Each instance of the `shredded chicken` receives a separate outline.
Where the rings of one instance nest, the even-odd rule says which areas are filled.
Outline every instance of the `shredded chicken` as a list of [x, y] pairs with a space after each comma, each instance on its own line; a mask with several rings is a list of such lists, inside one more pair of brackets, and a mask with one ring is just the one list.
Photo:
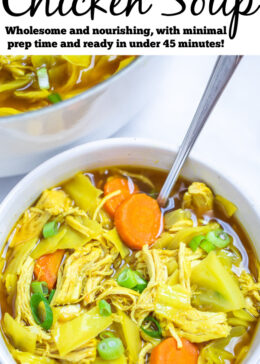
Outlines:
[[169, 323], [171, 324], [168, 324], [167, 328], [169, 331], [172, 337], [176, 340], [177, 344], [177, 348], [182, 348], [182, 342], [173, 324], [174, 323]]
[[150, 353], [153, 347], [154, 346], [150, 343], [147, 343], [142, 349], [139, 355], [138, 363], [136, 364], [145, 364], [146, 362], [146, 357], [148, 353]]
[[254, 297], [254, 299], [260, 302], [260, 282], [255, 282], [253, 278], [250, 274], [243, 271], [240, 277], [239, 276], [239, 280], [241, 287], [241, 288], [245, 296], [250, 296]]
[[146, 316], [148, 316], [154, 309], [154, 298], [156, 294], [156, 290], [157, 286], [161, 283], [166, 283], [168, 276], [167, 266], [163, 264], [161, 257], [162, 251], [154, 249], [151, 250], [150, 251], [146, 245], [141, 252], [136, 255], [136, 258], [139, 259], [144, 260], [146, 264], [149, 277], [149, 283], [147, 287], [142, 294], [138, 300], [136, 305], [132, 311], [131, 316], [133, 320], [137, 322], [140, 327]]
[[183, 243], [181, 243], [179, 247], [179, 280], [182, 286], [188, 290], [189, 292], [190, 290], [190, 278], [191, 272], [190, 263], [186, 258], [186, 245]]
[[77, 219], [72, 216], [67, 216], [65, 220], [68, 225], [72, 227], [72, 228], [80, 233], [84, 236], [89, 237], [91, 236], [91, 229], [88, 227], [79, 222]]
[[102, 279], [112, 274], [111, 265], [116, 255], [109, 254], [105, 254], [105, 252], [99, 245], [99, 243], [94, 241], [79, 249], [69, 256], [65, 261], [59, 272], [56, 291], [52, 301], [52, 305], [71, 304], [81, 301], [85, 296], [88, 304], [92, 301], [91, 294], [95, 288], [97, 288]]
[[32, 331], [37, 334], [38, 339], [40, 342], [44, 340], [50, 340], [50, 335], [45, 332], [39, 325], [37, 325], [32, 315], [30, 304], [30, 287], [32, 279], [34, 266], [34, 260], [30, 257], [28, 257], [24, 264], [19, 278], [17, 284], [17, 294], [15, 303], [16, 313], [16, 320], [20, 323], [25, 322], [32, 327]]
[[103, 285], [99, 288], [100, 292], [100, 293], [97, 294], [97, 299], [99, 300], [103, 299], [111, 301], [114, 306], [123, 311], [128, 311], [134, 308], [138, 299], [140, 295], [139, 293], [127, 288], [119, 286], [114, 280], [110, 279], [106, 281], [105, 281]]
[[251, 274], [247, 273], [246, 271], [242, 271], [242, 272], [239, 278], [238, 277], [239, 281], [241, 288], [241, 289], [245, 297], [246, 304], [246, 308], [253, 316], [257, 317], [259, 316], [260, 302], [260, 283], [259, 281], [255, 281]]
[[72, 201], [68, 196], [63, 190], [58, 190], [55, 189], [51, 190], [45, 190], [42, 194], [39, 200], [36, 205], [37, 208], [48, 212], [52, 215], [55, 216], [68, 211], [69, 209], [72, 205]]
[[203, 183], [197, 182], [193, 182], [189, 187], [187, 192], [184, 194], [183, 201], [183, 208], [187, 208], [192, 209], [199, 212], [199, 213], [203, 213], [207, 211], [212, 210], [214, 197], [212, 191]]
[[178, 332], [181, 337], [185, 337], [192, 342], [198, 343], [229, 336], [231, 328], [227, 323], [227, 318], [225, 313], [204, 312], [191, 308], [190, 310], [180, 311], [175, 314], [171, 319], [177, 328], [179, 329]]
[[[228, 342], [233, 337], [240, 337], [250, 324], [259, 316], [260, 304], [260, 282], [244, 270], [238, 253], [235, 265], [241, 269], [232, 270], [233, 254], [220, 255], [223, 251], [208, 252], [198, 247], [194, 252], [188, 245], [193, 237], [200, 235], [206, 236], [208, 232], [221, 228], [219, 224], [210, 222], [200, 221], [201, 214], [213, 209], [213, 193], [204, 183], [195, 182], [191, 184], [183, 199], [183, 209], [167, 212], [165, 216], [165, 230], [153, 247], [144, 246], [139, 252], [132, 251], [125, 246], [104, 206], [108, 199], [115, 197], [121, 191], [115, 191], [101, 199], [102, 191], [97, 189], [84, 174], [79, 173], [66, 190], [56, 189], [44, 191], [35, 206], [25, 212], [14, 229], [10, 239], [12, 249], [3, 264], [7, 266], [1, 277], [8, 297], [9, 305], [15, 298], [15, 314], [10, 319], [10, 323], [21, 324], [20, 329], [32, 336], [33, 348], [27, 352], [20, 351], [21, 346], [11, 347], [13, 355], [18, 362], [25, 363], [38, 362], [43, 364], [68, 363], [93, 364], [99, 361], [97, 346], [102, 337], [101, 333], [120, 330], [125, 351], [126, 364], [148, 364], [151, 350], [165, 338], [172, 337], [176, 340], [178, 349], [182, 347], [182, 337], [194, 343], [204, 343], [202, 352], [203, 356], [199, 358], [199, 364], [216, 364], [215, 359], [205, 360], [206, 354], [214, 351], [210, 344]], [[35, 322], [30, 306], [31, 293], [31, 283], [34, 278], [35, 258], [54, 252], [55, 249], [65, 251], [63, 259], [55, 274], [56, 290], [50, 304], [53, 314], [53, 324], [47, 332]], [[43, 226], [50, 220], [59, 222], [60, 230], [55, 238], [46, 240], [42, 236]], [[151, 337], [142, 328], [156, 328], [149, 320], [145, 320], [149, 315], [157, 320], [162, 330], [162, 338]], [[118, 278], [122, 270], [129, 267], [134, 284], [131, 288], [122, 287]], [[116, 169], [116, 173], [133, 178], [154, 189], [154, 183], [145, 176]], [[102, 315], [99, 306], [101, 299], [111, 306], [112, 314]], [[231, 354], [225, 351], [225, 344], [221, 351], [214, 353], [223, 360]], [[234, 245], [225, 248], [225, 252], [235, 250]], [[51, 246], [47, 253], [44, 249], [46, 242]], [[241, 329], [237, 336], [232, 332], [239, 327]], [[138, 274], [142, 284], [134, 286], [138, 281]], [[36, 249], [41, 252], [37, 255], [33, 255]], [[15, 336], [10, 327], [11, 338]], [[75, 333], [74, 341], [69, 337]], [[56, 240], [60, 245], [52, 243]], [[213, 265], [218, 270], [211, 269]], [[103, 186], [103, 179], [99, 185]]]

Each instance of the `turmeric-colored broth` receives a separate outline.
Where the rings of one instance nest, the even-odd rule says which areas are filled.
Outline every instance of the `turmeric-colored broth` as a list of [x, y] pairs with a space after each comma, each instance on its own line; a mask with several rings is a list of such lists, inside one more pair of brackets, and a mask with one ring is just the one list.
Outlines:
[[[213, 204], [213, 209], [202, 213], [190, 207], [193, 220], [198, 222], [202, 219], [206, 222], [216, 222], [231, 236], [233, 241], [227, 250], [231, 252], [234, 246], [239, 257], [241, 257], [241, 261], [235, 268], [234, 264], [231, 269], [236, 272], [244, 270], [252, 273], [253, 279], [258, 281], [258, 267], [255, 253], [250, 240], [242, 226], [237, 220], [235, 216], [228, 216], [224, 207], [214, 199]], [[156, 198], [161, 187], [166, 177], [166, 173], [159, 170], [143, 168], [137, 168], [121, 167], [119, 168], [111, 168], [88, 171], [85, 175], [97, 188], [103, 191], [105, 185], [108, 180], [117, 176], [130, 179], [136, 184], [141, 192]], [[22, 362], [18, 350], [14, 349], [15, 345], [13, 340], [6, 332], [3, 321], [4, 314], [8, 312], [14, 319], [17, 314], [17, 307], [15, 307], [15, 302], [17, 298], [17, 292], [15, 291], [10, 301], [4, 282], [5, 273], [7, 268], [10, 263], [10, 258], [14, 248], [10, 248], [9, 245], [15, 237], [16, 230], [20, 228], [16, 225], [11, 233], [2, 253], [2, 258], [3, 272], [1, 282], [0, 299], [2, 320], [1, 321], [1, 330], [7, 344], [17, 362]], [[241, 336], [232, 338], [228, 344], [223, 346], [222, 350], [232, 354], [233, 358], [228, 359], [224, 356], [214, 360], [202, 355], [199, 359], [199, 364], [219, 364], [223, 363], [236, 364], [242, 361], [249, 349], [256, 329], [258, 316], [252, 322], [246, 321], [246, 326]], [[111, 265], [113, 271], [108, 278], [105, 275], [100, 283], [101, 287], [108, 279], [116, 280], [121, 272], [127, 267], [136, 270], [137, 252], [129, 248], [129, 253], [126, 257], [122, 258], [117, 257]], [[163, 211], [164, 216], [174, 210], [182, 209], [183, 205], [184, 196], [192, 182], [181, 177], [176, 184], [167, 208]], [[117, 319], [106, 329], [122, 340], [125, 350], [125, 361], [111, 361], [111, 363], [138, 363], [132, 361], [124, 331]], [[114, 226], [113, 221], [103, 207], [104, 213], [99, 222], [103, 219], [103, 228], [110, 231]], [[222, 338], [201, 342], [197, 342], [196, 344], [200, 352], [212, 342], [217, 342]], [[68, 181], [55, 187], [55, 190], [64, 190], [68, 193]], [[144, 349], [149, 341], [142, 333], [140, 329], [141, 345]], [[92, 302], [88, 306], [84, 305], [87, 301], [82, 300], [80, 303], [84, 311], [87, 307], [91, 308], [95, 306], [96, 301]], [[49, 357], [56, 362], [63, 362], [61, 356], [50, 355]], [[143, 360], [147, 364], [149, 364], [150, 358], [150, 350], [144, 356]], [[113, 299], [108, 298], [108, 302], [111, 302], [112, 310], [115, 314], [118, 309], [113, 303]], [[63, 259], [63, 263], [73, 252], [73, 250], [68, 250]], [[89, 363], [104, 363], [98, 358], [89, 361]], [[254, 301], [254, 306], [258, 312], [260, 302]], [[132, 177], [132, 175], [137, 175], [145, 177], [142, 181], [138, 178]], [[228, 311], [227, 318], [233, 318], [232, 313]], [[178, 329], [178, 325], [175, 325], [177, 332], [181, 337], [181, 333]], [[125, 313], [130, 317], [130, 311], [126, 309]], [[82, 359], [77, 359], [78, 362], [86, 362]], [[147, 179], [152, 183], [153, 187], [145, 180]], [[124, 175], [129, 172], [129, 176], [122, 176], [122, 172]], [[165, 337], [170, 337], [168, 332]], [[42, 241], [42, 235], [38, 237]], [[236, 330], [235, 324], [232, 328]], [[208, 255], [205, 254], [203, 260]], [[203, 311], [203, 307], [198, 307]], [[156, 318], [160, 317], [155, 314]], [[37, 279], [34, 275], [33, 279]]]
[[14, 115], [23, 112], [36, 110], [73, 97], [102, 82], [128, 65], [136, 57], [122, 56], [91, 56], [0, 56], [0, 116]]
[[[243, 257], [242, 264], [244, 268], [250, 270], [256, 279], [258, 273], [256, 255], [249, 237], [240, 222], [233, 216], [229, 218], [222, 207], [216, 203], [214, 205], [214, 210], [209, 215], [211, 219], [215, 219], [221, 223], [219, 224], [226, 223], [226, 227], [229, 234], [240, 239], [236, 239], [236, 246]], [[172, 192], [168, 206], [170, 205], [169, 212], [174, 205], [174, 209], [178, 209], [181, 208], [182, 199], [184, 194], [192, 182], [180, 176]], [[128, 166], [127, 170], [131, 170], [131, 172], [138, 173], [146, 176], [153, 181], [157, 195], [161, 188], [166, 178], [167, 174], [162, 171], [154, 169], [138, 168], [130, 168]], [[236, 344], [228, 345], [227, 349], [234, 353], [236, 358], [245, 347], [249, 347], [254, 335], [256, 328], [256, 323], [252, 323], [247, 329], [248, 335], [246, 335], [241, 339], [236, 340]], [[91, 172], [92, 177], [98, 187], [102, 189], [108, 177], [114, 174], [113, 170], [105, 169], [107, 170], [99, 170]], [[140, 183], [139, 182], [141, 190], [148, 194], [151, 193], [151, 189], [144, 184]], [[125, 262], [130, 266], [133, 259], [133, 254]], [[230, 364], [240, 363], [234, 360], [230, 361]], [[149, 363], [149, 359], [147, 356], [147, 364]], [[201, 347], [205, 346], [203, 343]], [[165, 211], [168, 211], [167, 207]], [[206, 219], [208, 216], [206, 213]]]

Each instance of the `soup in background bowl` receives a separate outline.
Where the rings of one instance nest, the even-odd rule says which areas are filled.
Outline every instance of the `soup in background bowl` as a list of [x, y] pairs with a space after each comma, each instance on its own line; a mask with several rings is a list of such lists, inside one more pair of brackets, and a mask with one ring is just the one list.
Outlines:
[[[69, 361], [101, 363], [158, 363], [177, 359], [186, 363], [240, 363], [249, 352], [246, 363], [255, 363], [256, 349], [253, 339], [257, 324], [259, 301], [258, 262], [249, 238], [237, 219], [240, 209], [247, 207], [247, 217], [258, 217], [235, 188], [209, 168], [190, 160], [183, 172], [185, 178], [178, 179], [167, 209], [160, 211], [155, 199], [166, 176], [163, 170], [169, 166], [174, 154], [169, 148], [151, 142], [128, 140], [110, 140], [81, 147], [62, 154], [44, 164], [29, 175], [14, 189], [4, 202], [0, 213], [0, 217], [13, 207], [12, 200], [17, 200], [16, 217], [6, 219], [1, 238], [8, 237], [8, 244], [3, 250], [2, 297], [2, 327], [10, 350], [17, 362], [56, 362]], [[214, 186], [216, 176], [220, 184]], [[246, 228], [246, 219], [240, 219]], [[228, 196], [236, 205], [228, 201]]]
[[105, 80], [125, 67], [136, 58], [133, 56], [92, 56], [88, 55], [76, 56], [41, 56], [33, 55], [31, 56], [0, 56], [0, 116], [16, 115], [20, 113], [39, 109], [62, 101], [70, 98], [88, 89]]
[[[160, 92], [164, 85], [163, 81], [172, 65], [170, 57], [150, 57], [139, 56], [122, 69], [98, 84], [85, 91], [81, 92], [75, 96], [60, 102], [39, 109], [0, 118], [0, 177], [26, 173], [39, 164], [72, 143], [79, 143], [109, 137], [128, 122], [150, 102], [155, 97], [154, 86], [156, 84], [156, 92]], [[65, 67], [75, 67], [69, 63], [65, 62]], [[63, 79], [67, 79], [66, 72]], [[116, 63], [111, 62], [116, 67]]]

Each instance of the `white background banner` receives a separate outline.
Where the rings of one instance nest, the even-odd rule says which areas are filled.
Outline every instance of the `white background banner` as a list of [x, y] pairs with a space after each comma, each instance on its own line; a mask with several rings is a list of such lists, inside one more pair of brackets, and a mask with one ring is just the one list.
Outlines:
[[0, 54], [129, 54], [159, 55], [167, 54], [260, 54], [260, 43], [258, 39], [260, 32], [260, 0], [92, 0], [1, 0], [0, 9]]

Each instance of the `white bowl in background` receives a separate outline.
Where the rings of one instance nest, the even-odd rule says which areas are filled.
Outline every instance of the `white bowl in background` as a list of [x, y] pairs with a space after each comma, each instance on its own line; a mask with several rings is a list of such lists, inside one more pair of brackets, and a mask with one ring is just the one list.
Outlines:
[[[127, 138], [119, 138], [98, 141], [85, 144], [62, 153], [47, 161], [38, 167], [19, 182], [3, 201], [0, 208], [0, 240], [2, 248], [10, 231], [21, 214], [27, 208], [33, 203], [43, 190], [59, 183], [72, 176], [77, 172], [81, 170], [89, 170], [101, 167], [120, 165], [129, 166], [143, 166], [168, 170], [172, 163], [176, 153], [170, 146], [163, 143], [145, 139]], [[254, 244], [256, 255], [260, 258], [260, 215], [254, 208], [252, 201], [249, 201], [243, 191], [239, 191], [236, 186], [230, 183], [228, 179], [213, 169], [203, 164], [192, 159], [189, 159], [183, 168], [182, 175], [191, 180], [201, 180], [206, 182], [213, 188], [215, 193], [225, 196], [238, 206], [238, 210], [236, 215], [246, 230]], [[260, 358], [260, 347], [257, 345], [260, 340], [259, 326], [249, 353], [244, 361], [247, 364], [256, 364]], [[0, 363], [5, 364], [14, 363], [2, 337], [0, 337]]]
[[109, 137], [129, 121], [146, 105], [147, 101], [152, 100], [160, 90], [161, 80], [167, 72], [167, 57], [151, 57], [140, 56], [125, 68], [104, 81], [72, 98], [57, 104], [43, 108], [38, 110], [0, 118], [0, 177], [22, 174], [31, 170], [40, 163], [61, 151], [73, 143], [80, 142], [84, 137], [84, 142]]

